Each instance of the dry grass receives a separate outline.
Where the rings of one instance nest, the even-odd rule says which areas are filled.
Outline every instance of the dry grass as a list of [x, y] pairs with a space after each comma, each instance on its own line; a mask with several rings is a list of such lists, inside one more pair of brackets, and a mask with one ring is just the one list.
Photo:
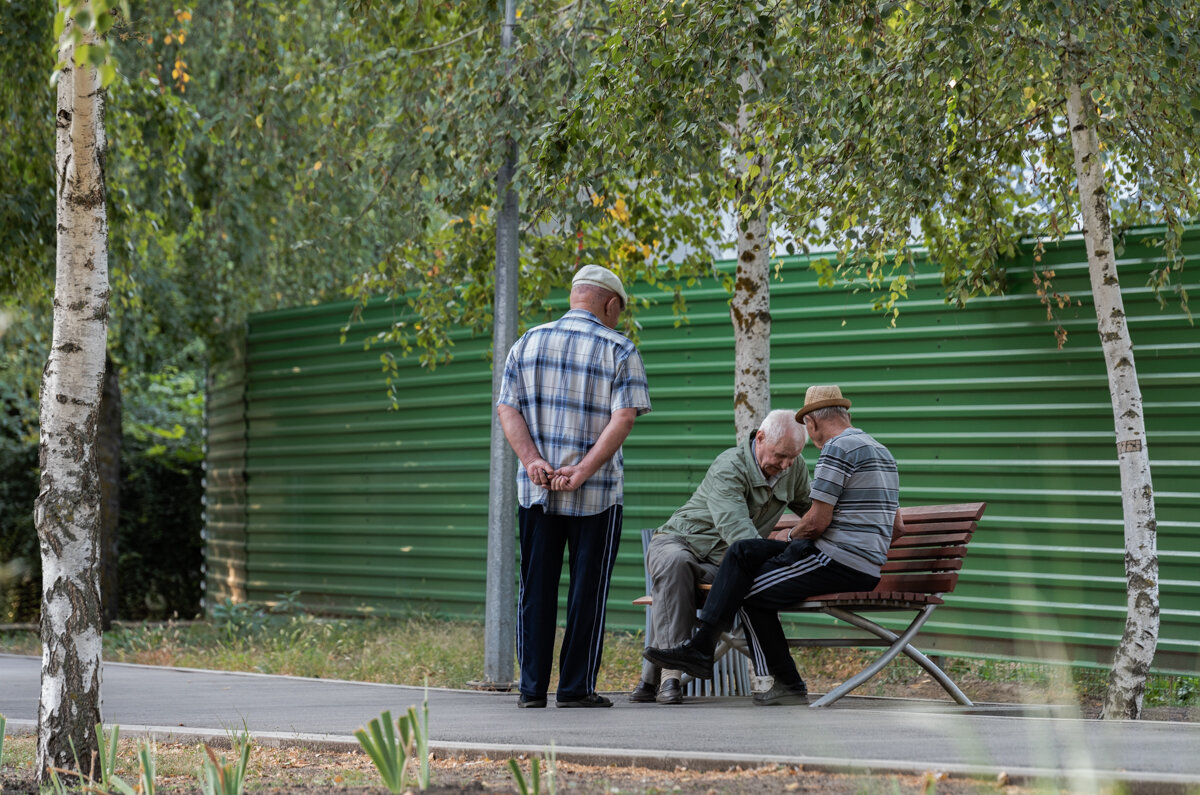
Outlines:
[[[245, 671], [334, 679], [459, 688], [482, 676], [484, 627], [479, 622], [442, 620], [427, 615], [402, 620], [317, 618], [298, 611], [270, 612], [250, 606], [239, 606], [216, 621], [120, 626], [104, 636], [105, 659], [118, 662]], [[1082, 705], [1086, 713], [1097, 705], [1105, 688], [1104, 671], [1058, 665], [947, 657], [943, 664], [968, 695], [977, 700], [986, 701]], [[800, 669], [813, 692], [824, 692], [859, 669], [879, 651], [856, 649], [808, 649], [795, 652]], [[598, 689], [605, 692], [627, 692], [639, 680], [643, 642], [641, 634], [608, 633]], [[912, 662], [901, 656], [857, 693], [865, 695], [945, 698], [943, 690]], [[1167, 719], [1189, 719], [1200, 681], [1197, 677], [1155, 676], [1147, 684], [1146, 707], [1183, 710]], [[0, 653], [41, 654], [37, 636], [30, 632], [0, 632]]]
[[[899, 776], [838, 774], [780, 765], [753, 769], [693, 770], [683, 767], [670, 770], [557, 762], [554, 770], [558, 791], [576, 793], [626, 793], [698, 795], [713, 793], [737, 793], [760, 795], [771, 793], [845, 793], [849, 795], [893, 795], [915, 793], [1005, 793], [1019, 795], [1032, 790], [977, 780], [948, 778], [935, 773]], [[322, 751], [300, 747], [272, 748], [254, 746], [251, 753], [247, 787], [250, 792], [300, 792], [316, 795], [356, 792], [373, 795], [386, 793], [365, 753]], [[513, 793], [519, 790], [506, 759], [452, 758], [433, 759], [431, 791]], [[205, 754], [201, 745], [164, 743], [157, 746], [157, 791], [168, 793], [194, 792], [197, 788], [197, 771]], [[29, 736], [9, 738], [12, 747], [0, 776], [7, 793], [31, 792], [35, 741]], [[121, 740], [117, 774], [128, 782], [138, 779], [134, 740]], [[530, 761], [522, 756], [517, 763], [528, 778]]]

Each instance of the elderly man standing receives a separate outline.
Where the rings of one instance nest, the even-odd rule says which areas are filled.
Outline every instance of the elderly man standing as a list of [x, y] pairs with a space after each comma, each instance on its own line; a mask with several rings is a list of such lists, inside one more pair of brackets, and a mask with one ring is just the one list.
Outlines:
[[733, 545], [721, 564], [692, 639], [672, 648], [648, 648], [643, 655], [653, 663], [682, 670], [697, 677], [712, 677], [713, 653], [721, 633], [729, 628], [739, 611], [747, 627], [747, 637], [757, 670], [767, 670], [776, 680], [771, 690], [753, 696], [756, 705], [807, 704], [807, 689], [792, 659], [777, 610], [821, 593], [870, 591], [877, 586], [893, 533], [904, 530], [898, 504], [899, 484], [895, 460], [883, 445], [851, 424], [850, 405], [837, 386], [812, 386], [807, 391], [804, 405], [797, 415], [821, 453], [813, 474], [812, 507], [795, 527], [773, 533], [769, 539], [744, 540]]
[[570, 584], [565, 635], [559, 661], [558, 707], [610, 707], [613, 702], [594, 693], [603, 647], [606, 599], [622, 526], [623, 480], [621, 446], [638, 416], [651, 410], [643, 362], [633, 343], [615, 329], [628, 297], [618, 277], [605, 267], [591, 265], [581, 268], [573, 278], [569, 310], [560, 319], [530, 330], [517, 341], [507, 356], [497, 410], [504, 433], [522, 464], [517, 473], [521, 562], [517, 634], [521, 708], [545, 707], [553, 660], [558, 591], [565, 546], [569, 551]]
[[[808, 473], [803, 461], [793, 467], [806, 441], [804, 427], [794, 419], [794, 411], [781, 409], [769, 413], [758, 430], [741, 445], [726, 450], [715, 459], [695, 493], [655, 534], [646, 552], [646, 569], [650, 576], [653, 605], [647, 646], [671, 647], [688, 639], [696, 620], [696, 584], [711, 582], [728, 547], [739, 540], [767, 537], [787, 507], [800, 516], [810, 508]], [[629, 696], [630, 701], [640, 703], [678, 704], [683, 701], [679, 670], [663, 670], [647, 660], [640, 681]]]

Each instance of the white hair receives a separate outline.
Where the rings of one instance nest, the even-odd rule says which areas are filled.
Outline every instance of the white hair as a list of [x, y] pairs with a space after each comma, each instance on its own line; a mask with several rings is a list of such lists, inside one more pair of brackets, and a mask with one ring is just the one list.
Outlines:
[[778, 442], [786, 435], [790, 436], [802, 447], [806, 440], [806, 432], [803, 425], [795, 420], [795, 410], [783, 409], [770, 411], [761, 424], [759, 430], [764, 434], [764, 441], [771, 444]]
[[811, 411], [808, 415], [817, 420], [825, 420], [837, 418], [841, 419], [846, 422], [850, 422], [850, 413], [845, 407], [837, 406], [829, 406]]

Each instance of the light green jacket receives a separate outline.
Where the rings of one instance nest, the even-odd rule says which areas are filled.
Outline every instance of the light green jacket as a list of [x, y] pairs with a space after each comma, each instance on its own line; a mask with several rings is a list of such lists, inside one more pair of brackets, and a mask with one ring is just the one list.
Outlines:
[[769, 486], [754, 456], [749, 438], [744, 444], [729, 449], [720, 454], [709, 468], [703, 481], [692, 496], [656, 533], [667, 533], [681, 536], [702, 561], [719, 562], [731, 544], [742, 539], [768, 536], [787, 507], [800, 516], [811, 507], [809, 475], [803, 458], [798, 458], [791, 467], [780, 476], [773, 487]]

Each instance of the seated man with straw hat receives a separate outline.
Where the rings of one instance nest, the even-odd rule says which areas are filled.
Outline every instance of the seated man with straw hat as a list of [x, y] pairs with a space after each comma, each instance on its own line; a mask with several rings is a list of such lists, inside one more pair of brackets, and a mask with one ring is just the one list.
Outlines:
[[813, 474], [811, 492], [812, 506], [795, 526], [771, 534], [768, 539], [745, 539], [732, 545], [720, 565], [698, 625], [690, 640], [671, 648], [647, 648], [643, 655], [654, 664], [704, 678], [712, 677], [713, 654], [722, 632], [730, 630], [735, 616], [741, 613], [756, 671], [769, 673], [775, 680], [771, 690], [753, 695], [755, 705], [807, 704], [807, 688], [796, 667], [778, 616], [778, 610], [820, 593], [870, 591], [877, 586], [893, 533], [903, 531], [898, 502], [899, 487], [896, 463], [889, 451], [872, 437], [851, 425], [850, 404], [837, 386], [812, 386], [807, 390], [803, 407], [795, 414], [821, 452]]

